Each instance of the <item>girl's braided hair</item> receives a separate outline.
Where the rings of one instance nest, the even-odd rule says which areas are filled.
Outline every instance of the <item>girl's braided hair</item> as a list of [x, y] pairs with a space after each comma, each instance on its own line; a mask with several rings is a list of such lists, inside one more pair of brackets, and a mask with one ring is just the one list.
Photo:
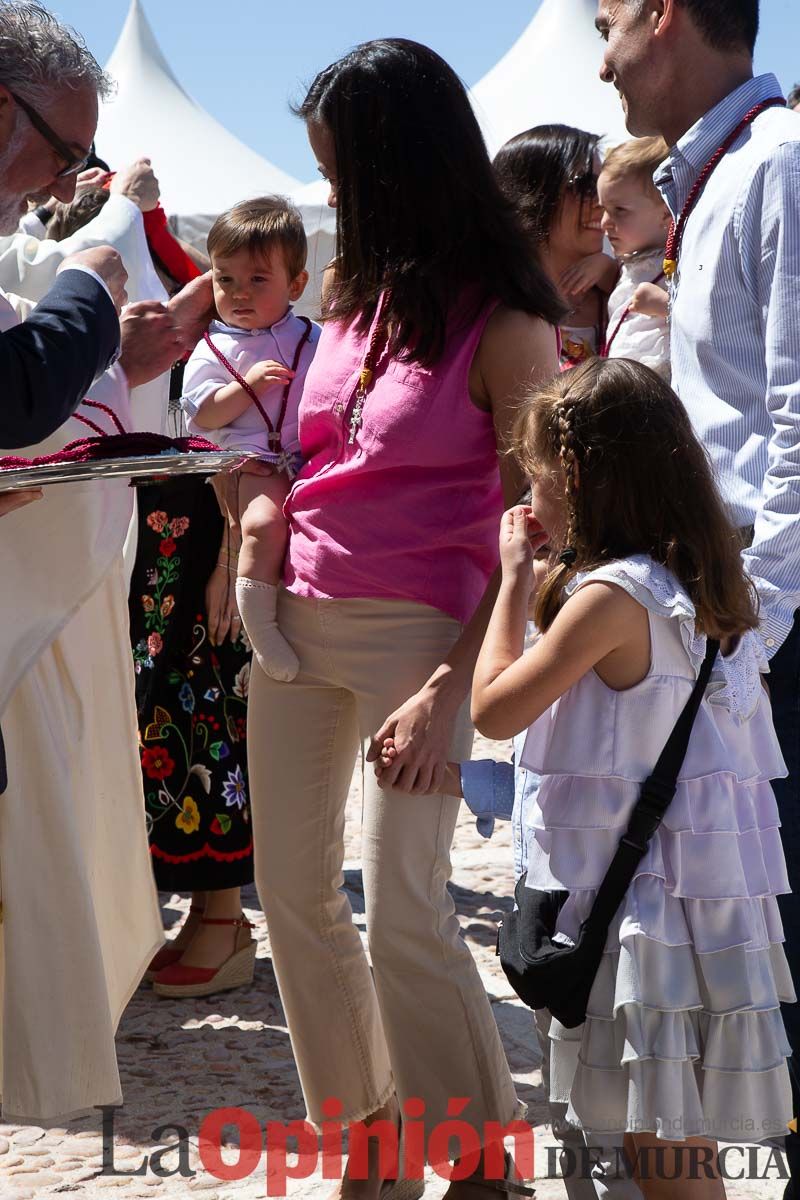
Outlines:
[[693, 432], [686, 410], [668, 385], [650, 369], [631, 361], [594, 359], [564, 373], [529, 397], [517, 418], [512, 447], [524, 471], [531, 477], [546, 473], [563, 482], [566, 505], [566, 530], [560, 559], [538, 593], [535, 620], [541, 631], [549, 628], [566, 599], [565, 587], [577, 575], [612, 560], [643, 554], [666, 566], [683, 584], [695, 605], [699, 630], [716, 639], [739, 635], [758, 625], [757, 596], [742, 564], [740, 535], [725, 511], [707, 454]]

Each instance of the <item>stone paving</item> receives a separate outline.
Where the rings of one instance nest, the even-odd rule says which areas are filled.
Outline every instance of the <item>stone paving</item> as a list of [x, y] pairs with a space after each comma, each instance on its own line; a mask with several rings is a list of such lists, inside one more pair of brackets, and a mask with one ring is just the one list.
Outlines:
[[[125, 1102], [114, 1120], [114, 1165], [119, 1175], [104, 1173], [99, 1114], [76, 1119], [60, 1129], [0, 1124], [0, 1200], [19, 1200], [72, 1193], [81, 1198], [165, 1198], [198, 1196], [198, 1200], [253, 1200], [266, 1194], [263, 1163], [249, 1179], [223, 1184], [205, 1171], [198, 1159], [197, 1132], [204, 1115], [217, 1107], [242, 1106], [261, 1122], [303, 1119], [304, 1107], [270, 960], [268, 934], [254, 889], [248, 889], [243, 900], [248, 917], [255, 922], [259, 945], [255, 979], [251, 988], [190, 1001], [159, 999], [145, 983], [136, 992], [120, 1024], [117, 1046]], [[547, 1178], [548, 1147], [555, 1144], [548, 1130], [531, 1015], [512, 994], [494, 957], [495, 926], [514, 889], [509, 827], [500, 822], [491, 843], [480, 838], [469, 815], [462, 813], [454, 845], [452, 890], [465, 936], [477, 961], [494, 1010], [520, 1097], [529, 1104], [529, 1118], [536, 1128], [537, 1200], [562, 1200], [566, 1195], [562, 1182]], [[363, 897], [358, 859], [360, 814], [354, 787], [348, 812], [346, 882], [358, 927], [364, 932]], [[769, 1165], [769, 1151], [758, 1154], [762, 1173], [769, 1170], [768, 1180], [728, 1184], [728, 1196], [735, 1200], [779, 1200], [784, 1186]], [[169, 1150], [153, 1161], [160, 1148], [178, 1142], [176, 1130], [153, 1132], [166, 1125], [182, 1125], [189, 1135], [186, 1153], [193, 1177], [154, 1174], [153, 1165], [166, 1173], [179, 1169], [178, 1152]], [[289, 1184], [289, 1196], [323, 1200], [333, 1187], [318, 1176]], [[165, 928], [177, 926], [188, 908], [188, 897], [161, 895]], [[433, 1176], [428, 1183], [425, 1200], [441, 1200], [446, 1183]], [[508, 748], [484, 745], [476, 745], [477, 756], [508, 756]], [[147, 1171], [137, 1175], [146, 1155], [151, 1158]]]

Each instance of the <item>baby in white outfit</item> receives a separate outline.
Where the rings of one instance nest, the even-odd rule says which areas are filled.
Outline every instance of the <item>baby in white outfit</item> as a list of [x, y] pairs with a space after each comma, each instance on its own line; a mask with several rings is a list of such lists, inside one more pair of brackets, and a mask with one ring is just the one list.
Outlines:
[[298, 658], [279, 630], [276, 617], [277, 593], [286, 548], [287, 526], [282, 510], [294, 472], [299, 468], [298, 412], [303, 383], [320, 337], [320, 327], [293, 314], [291, 304], [300, 298], [308, 282], [306, 238], [300, 213], [282, 197], [265, 197], [239, 204], [216, 221], [207, 240], [212, 265], [214, 295], [218, 316], [187, 362], [182, 403], [190, 432], [208, 436], [223, 448], [254, 452], [275, 468], [272, 475], [241, 472], [239, 486], [242, 540], [235, 591], [242, 620], [261, 668], [274, 678], [289, 681], [298, 672]]
[[609, 299], [608, 324], [604, 356], [637, 360], [670, 380], [670, 350], [667, 284], [663, 269], [670, 214], [653, 181], [654, 172], [667, 156], [669, 148], [661, 138], [644, 138], [623, 144], [608, 152], [598, 182], [598, 198], [604, 210], [603, 228], [613, 247], [619, 266], [617, 284]]

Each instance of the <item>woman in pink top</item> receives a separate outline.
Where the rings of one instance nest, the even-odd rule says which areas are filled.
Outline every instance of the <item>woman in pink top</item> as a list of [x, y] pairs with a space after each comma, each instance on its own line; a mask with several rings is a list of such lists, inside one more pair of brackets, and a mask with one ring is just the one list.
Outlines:
[[[499, 191], [465, 88], [435, 53], [410, 41], [388, 40], [363, 45], [318, 76], [300, 110], [337, 212], [338, 254], [327, 290], [327, 320], [300, 406], [300, 439], [305, 464], [285, 505], [291, 529], [279, 623], [301, 661], [295, 681], [280, 684], [255, 669], [250, 694], [250, 756], [257, 884], [269, 925], [273, 959], [311, 1122], [419, 1118], [422, 1100], [426, 1133], [447, 1119], [449, 1098], [464, 1098], [462, 1117], [482, 1135], [487, 1122], [507, 1123], [521, 1112], [488, 1000], [465, 943], [446, 886], [459, 800], [441, 793], [448, 759], [470, 757], [468, 698], [474, 664], [495, 594], [499, 519], [524, 486], [517, 468], [503, 452], [522, 388], [556, 373], [559, 301], [533, 258], [512, 206]], [[372, 975], [342, 885], [344, 811], [357, 755], [363, 771], [362, 865]], [[424, 1190], [415, 1180], [390, 1181], [371, 1152], [369, 1179], [337, 1184], [331, 1198], [412, 1200]], [[497, 1196], [477, 1155], [468, 1180], [451, 1182], [449, 1200]], [[390, 734], [400, 750], [382, 791], [369, 766]]]

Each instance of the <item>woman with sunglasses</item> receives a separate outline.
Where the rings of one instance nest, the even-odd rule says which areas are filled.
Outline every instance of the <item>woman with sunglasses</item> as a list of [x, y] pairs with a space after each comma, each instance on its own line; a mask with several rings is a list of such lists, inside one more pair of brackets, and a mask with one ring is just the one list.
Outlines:
[[[550, 125], [533, 128], [512, 138], [498, 153], [493, 164], [503, 193], [515, 204], [538, 251], [539, 261], [563, 298], [568, 314], [561, 326], [561, 361], [563, 370], [597, 354], [605, 338], [608, 294], [600, 284], [583, 289], [574, 285], [572, 271], [582, 261], [603, 251], [602, 215], [597, 196], [597, 181], [600, 169], [599, 137], [568, 126]], [[609, 278], [609, 291], [615, 280]]]
[[[338, 241], [322, 338], [300, 402], [300, 441], [305, 464], [285, 505], [291, 531], [279, 620], [301, 663], [292, 683], [276, 682], [254, 667], [250, 691], [249, 758], [257, 883], [269, 926], [271, 952], [311, 1122], [415, 1119], [415, 1138], [447, 1122], [453, 1099], [477, 1146], [485, 1145], [487, 1123], [512, 1121], [520, 1109], [492, 1011], [446, 887], [459, 801], [443, 792], [448, 757], [469, 757], [472, 735], [466, 699], [494, 591], [499, 515], [521, 494], [522, 480], [505, 447], [520, 392], [530, 380], [550, 378], [558, 368], [555, 323], [562, 313], [554, 290], [527, 249], [527, 238], [512, 205], [500, 194], [467, 93], [452, 69], [436, 53], [412, 42], [393, 38], [363, 45], [318, 75], [299, 111], [337, 211]], [[388, 735], [400, 750], [391, 778], [379, 785], [371, 768], [363, 773], [362, 863], [371, 971], [342, 886], [345, 810], [355, 760], [376, 760]], [[424, 1187], [409, 1177], [394, 1185], [372, 1154], [368, 1180], [343, 1179], [330, 1200], [416, 1200]], [[477, 1152], [445, 1194], [451, 1200], [489, 1200], [507, 1192], [486, 1183], [483, 1157]], [[429, 1156], [449, 1154], [439, 1138]]]

